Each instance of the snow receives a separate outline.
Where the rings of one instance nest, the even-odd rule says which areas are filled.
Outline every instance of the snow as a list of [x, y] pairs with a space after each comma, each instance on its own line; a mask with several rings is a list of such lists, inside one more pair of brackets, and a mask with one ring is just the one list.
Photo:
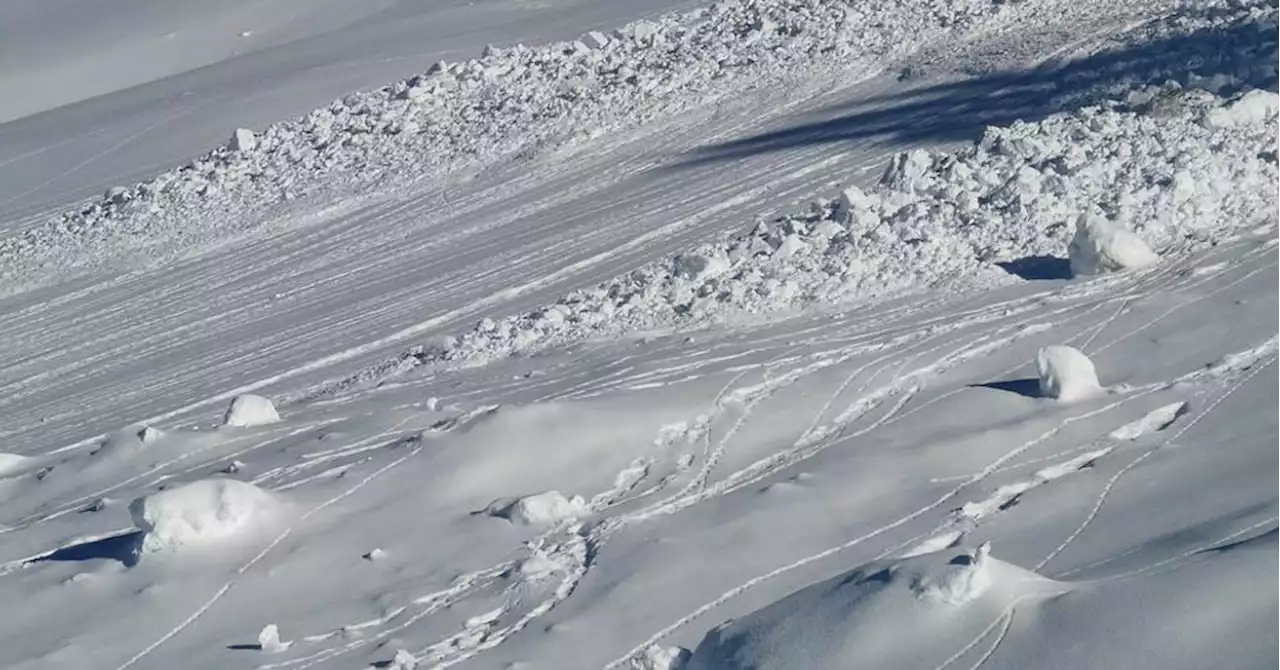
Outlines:
[[1077, 276], [1083, 276], [1150, 267], [1159, 262], [1159, 257], [1141, 238], [1095, 214], [1084, 214], [1077, 220], [1075, 233], [1068, 247], [1068, 256], [1072, 273]]
[[1057, 399], [1063, 402], [1073, 402], [1087, 398], [1100, 392], [1101, 388], [1094, 363], [1082, 352], [1070, 346], [1052, 345], [1041, 349], [1037, 354], [1036, 363], [1040, 391], [1043, 396]]
[[248, 427], [266, 425], [279, 422], [280, 418], [273, 404], [269, 399], [254, 394], [243, 394], [234, 398], [227, 409], [223, 419], [223, 425], [234, 427]]
[[273, 495], [251, 484], [229, 479], [218, 478], [197, 481], [139, 498], [128, 506], [134, 523], [144, 534], [141, 545], [142, 553], [170, 552], [211, 545], [257, 530], [275, 520], [284, 506]]
[[586, 502], [581, 496], [566, 497], [557, 491], [552, 490], [517, 498], [513, 500], [501, 499], [490, 504], [485, 511], [489, 515], [506, 519], [515, 524], [526, 525], [548, 525], [574, 519], [589, 513]]
[[[0, 71], [0, 90], [42, 77], [47, 87], [0, 103], [0, 115], [60, 104], [48, 90], [87, 100], [0, 125], [0, 601], [23, 606], [0, 614], [0, 666], [8, 668], [605, 668], [926, 668], [1273, 667], [1276, 661], [1277, 275], [1276, 6], [1263, 0], [1172, 2], [729, 0], [716, 2], [366, 3], [119, 3], [110, 10], [19, 0], [0, 9], [0, 21], [22, 33]], [[1076, 276], [1069, 246], [1082, 221], [1095, 265], [1113, 271]], [[216, 49], [170, 59], [145, 37], [171, 30], [178, 51], [209, 35]], [[100, 51], [101, 82], [55, 66]]]

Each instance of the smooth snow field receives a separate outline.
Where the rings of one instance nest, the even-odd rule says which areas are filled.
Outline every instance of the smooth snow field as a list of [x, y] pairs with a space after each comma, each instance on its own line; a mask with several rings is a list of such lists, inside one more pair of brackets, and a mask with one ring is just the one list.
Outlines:
[[417, 1], [15, 2], [0, 9], [0, 669], [362, 669], [632, 670], [1273, 668], [1280, 663], [1278, 325], [1277, 8], [1273, 0], [1021, 0]]

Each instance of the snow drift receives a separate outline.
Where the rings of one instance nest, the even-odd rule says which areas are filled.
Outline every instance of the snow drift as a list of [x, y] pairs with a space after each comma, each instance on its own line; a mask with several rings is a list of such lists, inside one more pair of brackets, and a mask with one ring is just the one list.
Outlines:
[[957, 549], [908, 558], [874, 562], [824, 582], [809, 586], [763, 609], [711, 630], [697, 647], [687, 665], [688, 670], [731, 670], [739, 668], [774, 670], [797, 668], [816, 670], [857, 667], [885, 669], [932, 667], [943, 662], [1017, 605], [1067, 592], [1068, 586], [994, 558], [983, 548]]
[[130, 504], [129, 510], [135, 524], [144, 534], [141, 546], [142, 553], [155, 553], [209, 545], [249, 532], [276, 519], [284, 507], [276, 496], [253, 485], [235, 480], [218, 478], [193, 482], [137, 499]]

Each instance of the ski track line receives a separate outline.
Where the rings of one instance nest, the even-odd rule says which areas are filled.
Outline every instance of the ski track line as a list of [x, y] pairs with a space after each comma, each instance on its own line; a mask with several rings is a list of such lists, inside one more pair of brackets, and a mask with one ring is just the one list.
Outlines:
[[1012, 459], [1061, 432], [1067, 425], [1102, 414], [1137, 398], [1142, 394], [1134, 394], [1095, 409], [1068, 417], [1055, 427], [1005, 453], [964, 483], [951, 489], [932, 502], [887, 524], [878, 527], [843, 543], [810, 555], [753, 578], [733, 588], [662, 629], [624, 655], [607, 664], [603, 670], [616, 670], [650, 646], [662, 640], [676, 630], [744, 592], [780, 575], [830, 556], [906, 524], [941, 506], [969, 486], [983, 480], [992, 472]]
[[1274, 356], [1248, 373], [1245, 377], [1219, 396], [1199, 414], [1166, 440], [1150, 448], [1114, 474], [1104, 486], [1091, 510], [1077, 528], [1056, 548], [1034, 566], [1033, 570], [1038, 572], [1079, 537], [1096, 518], [1100, 512], [1110, 492], [1119, 480], [1129, 471], [1160, 450], [1162, 446], [1172, 444], [1236, 391], [1244, 386], [1258, 374], [1271, 366], [1277, 359]]
[[[1280, 517], [1271, 516], [1263, 520], [1211, 542], [1183, 552], [1150, 565], [1094, 580], [1086, 583], [1105, 583], [1113, 581], [1157, 574], [1159, 570], [1177, 562], [1203, 552], [1210, 551], [1223, 544], [1257, 529], [1275, 524]], [[1055, 579], [1106, 563], [1132, 553], [1133, 549], [1120, 554], [1086, 566], [1061, 573]], [[1181, 566], [1175, 566], [1169, 569], [1176, 569]]]
[[[187, 629], [217, 603], [233, 586], [239, 578], [260, 561], [275, 547], [292, 534], [295, 526], [291, 525], [279, 534], [251, 559], [237, 569], [236, 573], [205, 602], [183, 621], [119, 666], [115, 670], [126, 670], [131, 667], [167, 641]], [[307, 511], [298, 519], [298, 523], [304, 522], [319, 512], [355, 493], [379, 476], [421, 452], [424, 444], [420, 441], [411, 451], [370, 474], [349, 488]]]

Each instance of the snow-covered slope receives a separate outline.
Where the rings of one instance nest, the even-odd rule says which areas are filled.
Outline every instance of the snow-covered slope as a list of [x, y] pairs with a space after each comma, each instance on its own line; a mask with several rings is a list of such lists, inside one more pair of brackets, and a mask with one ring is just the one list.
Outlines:
[[[22, 606], [0, 614], [0, 666], [16, 668], [589, 668], [655, 670], [786, 668], [1272, 667], [1276, 663], [1277, 183], [1276, 7], [1265, 0], [1174, 2], [730, 0], [663, 16], [655, 3], [320, 4], [286, 36], [265, 27], [299, 6], [289, 2], [167, 7], [166, 12], [260, 12], [271, 46], [227, 60], [217, 49], [156, 68], [197, 69], [0, 126], [0, 170], [30, 178], [1, 179], [0, 302], [0, 602]], [[327, 107], [299, 93], [326, 77], [293, 66], [414, 43], [384, 38], [398, 18], [431, 36], [466, 23], [455, 39], [479, 57], [366, 80], [325, 82]], [[90, 110], [104, 112], [102, 131], [185, 108], [155, 103], [181, 86], [218, 99], [216, 149], [198, 158], [191, 139], [211, 128], [191, 113], [188, 138], [95, 156], [78, 136]], [[244, 90], [291, 104], [288, 114], [245, 122], [224, 112]], [[27, 17], [68, 16], [63, 0], [6, 7]], [[64, 129], [72, 170], [41, 158]], [[281, 74], [277, 89], [250, 78], [222, 88], [218, 79], [245, 72]], [[483, 48], [492, 29], [530, 44]], [[121, 73], [120, 87], [165, 73]], [[124, 16], [163, 18], [126, 2]]]

